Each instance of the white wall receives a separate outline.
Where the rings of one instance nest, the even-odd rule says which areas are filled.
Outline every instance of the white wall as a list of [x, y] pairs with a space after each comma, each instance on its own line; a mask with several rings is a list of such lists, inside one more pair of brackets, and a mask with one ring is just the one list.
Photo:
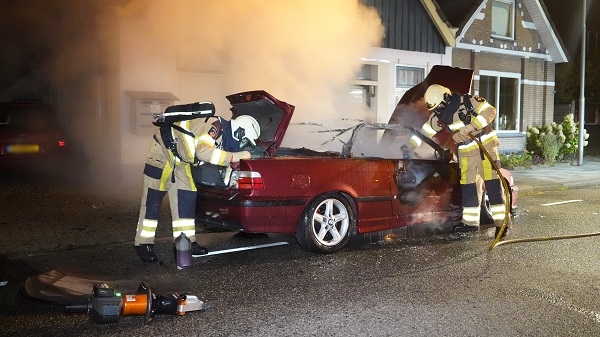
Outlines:
[[159, 41], [160, 37], [153, 37], [145, 31], [145, 25], [134, 19], [126, 18], [121, 20], [120, 39], [120, 66], [121, 130], [121, 163], [125, 165], [144, 163], [150, 139], [147, 135], [138, 135], [133, 132], [133, 121], [132, 100], [125, 91], [144, 91], [171, 92], [176, 95], [178, 94], [172, 91], [177, 88], [176, 59], [176, 51], [163, 47], [168, 45], [167, 41]]
[[382, 92], [382, 96], [383, 104], [379, 104], [377, 110], [377, 122], [387, 122], [394, 110], [396, 105], [395, 95], [396, 65], [423, 68], [426, 76], [434, 65], [451, 65], [452, 54], [451, 53], [451, 48], [447, 47], [445, 54], [437, 54], [407, 51], [383, 48], [372, 48], [370, 53], [365, 59], [378, 63], [382, 65], [389, 64], [388, 70], [388, 76], [379, 79], [379, 87]]

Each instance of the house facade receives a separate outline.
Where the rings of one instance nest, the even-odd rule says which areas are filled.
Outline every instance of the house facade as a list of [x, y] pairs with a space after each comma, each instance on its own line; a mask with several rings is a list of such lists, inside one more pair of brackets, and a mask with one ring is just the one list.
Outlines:
[[[391, 57], [380, 48], [374, 48], [374, 54], [392, 63], [396, 72], [394, 82], [396, 103], [402, 93], [399, 84], [403, 82], [403, 68], [408, 67], [414, 73], [427, 74], [433, 64], [448, 65], [475, 70], [471, 94], [482, 96], [498, 109], [498, 115], [493, 126], [501, 140], [500, 151], [507, 152], [525, 150], [525, 131], [528, 126], [546, 124], [553, 121], [554, 109], [555, 64], [569, 61], [561, 41], [556, 32], [541, 0], [470, 0], [461, 1], [409, 0], [398, 1], [386, 0], [370, 0], [363, 3], [377, 8], [386, 27], [386, 38], [383, 45], [398, 53]], [[445, 44], [445, 48], [435, 48], [435, 42]], [[409, 50], [419, 54], [399, 53], [401, 50]], [[413, 14], [425, 11], [426, 17]]]
[[447, 15], [448, 22], [457, 28], [455, 44], [451, 65], [475, 70], [472, 93], [484, 97], [497, 108], [498, 114], [493, 126], [501, 139], [500, 151], [517, 151], [525, 149], [525, 132], [528, 126], [552, 123], [554, 115], [555, 64], [569, 61], [567, 55], [541, 0], [486, 0], [473, 2], [470, 9], [463, 7], [463, 15], [456, 12], [456, 6], [451, 10], [441, 5], [444, 1], [439, 1], [439, 9]]

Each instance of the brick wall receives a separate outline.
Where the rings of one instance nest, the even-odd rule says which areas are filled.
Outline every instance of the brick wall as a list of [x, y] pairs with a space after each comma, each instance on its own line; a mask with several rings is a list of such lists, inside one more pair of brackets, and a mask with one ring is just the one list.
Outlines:
[[[464, 31], [460, 33], [458, 42], [469, 45], [465, 48], [454, 48], [452, 52], [452, 65], [457, 67], [474, 69], [476, 77], [483, 70], [492, 72], [520, 74], [521, 83], [520, 90], [520, 117], [518, 133], [499, 133], [501, 140], [500, 150], [505, 152], [525, 149], [525, 132], [528, 126], [552, 123], [554, 115], [554, 93], [555, 67], [554, 63], [547, 61], [546, 50], [539, 34], [535, 29], [527, 28], [532, 19], [525, 8], [516, 8], [515, 36], [514, 40], [502, 38], [492, 37], [491, 31], [492, 9], [491, 1], [481, 11], [474, 14], [475, 18], [471, 24], [464, 27]], [[473, 93], [479, 93], [479, 81], [475, 80], [472, 87]]]

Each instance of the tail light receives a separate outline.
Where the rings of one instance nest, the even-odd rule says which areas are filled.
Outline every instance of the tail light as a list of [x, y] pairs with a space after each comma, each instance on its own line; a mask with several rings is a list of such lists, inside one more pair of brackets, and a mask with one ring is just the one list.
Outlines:
[[58, 140], [58, 147], [64, 147], [66, 144], [67, 143], [63, 140]]
[[264, 184], [262, 176], [258, 172], [252, 171], [236, 171], [232, 173], [231, 182], [231, 186], [241, 190], [251, 190], [262, 189], [264, 188]]

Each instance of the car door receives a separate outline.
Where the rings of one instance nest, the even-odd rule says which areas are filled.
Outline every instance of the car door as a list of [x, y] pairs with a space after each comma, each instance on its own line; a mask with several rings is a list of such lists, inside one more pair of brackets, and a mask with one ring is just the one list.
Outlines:
[[439, 149], [435, 149], [425, 142], [412, 153], [410, 159], [392, 159], [394, 167], [393, 180], [395, 182], [396, 194], [392, 201], [393, 213], [408, 224], [430, 221], [446, 217], [448, 212], [455, 209], [456, 205], [460, 205], [460, 193], [457, 189], [459, 185], [459, 176], [458, 165], [439, 157]]

